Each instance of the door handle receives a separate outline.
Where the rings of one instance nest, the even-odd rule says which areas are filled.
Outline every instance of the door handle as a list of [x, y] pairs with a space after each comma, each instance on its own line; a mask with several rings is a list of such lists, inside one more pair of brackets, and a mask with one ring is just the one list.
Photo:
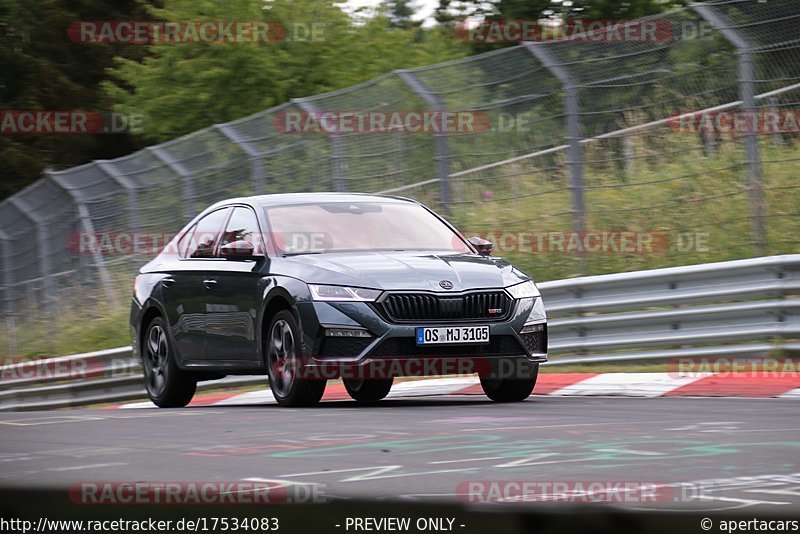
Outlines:
[[175, 284], [175, 279], [173, 278], [163, 278], [161, 282], [164, 287], [169, 287]]
[[213, 279], [208, 279], [204, 280], [204, 286], [208, 289], [212, 289], [217, 285], [218, 281]]

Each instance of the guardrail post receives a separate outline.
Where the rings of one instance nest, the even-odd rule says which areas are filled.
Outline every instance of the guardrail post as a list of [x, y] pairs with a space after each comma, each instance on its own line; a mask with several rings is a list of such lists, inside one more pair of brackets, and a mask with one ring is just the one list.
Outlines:
[[746, 37], [736, 30], [730, 22], [711, 5], [701, 4], [691, 4], [691, 8], [723, 35], [737, 50], [737, 64], [739, 88], [739, 94], [745, 116], [749, 118], [746, 122], [749, 126], [744, 136], [746, 161], [748, 169], [748, 187], [754, 236], [754, 244], [759, 255], [767, 255], [761, 162], [758, 140], [758, 130], [757, 106], [755, 100], [755, 71], [752, 52], [753, 46]]
[[[572, 221], [573, 231], [580, 236], [585, 235], [586, 228], [585, 217], [585, 207], [583, 177], [583, 157], [579, 99], [577, 82], [567, 68], [556, 60], [547, 48], [548, 44], [524, 43], [525, 47], [535, 56], [537, 60], [555, 76], [561, 84], [565, 94], [566, 139], [568, 144], [567, 153], [567, 164], [570, 170], [570, 180]], [[580, 249], [580, 272], [586, 272], [586, 258], [585, 251]]]
[[[332, 174], [335, 192], [345, 192], [348, 190], [347, 181], [347, 168], [344, 159], [345, 154], [341, 135], [333, 133], [329, 133], [330, 138]], [[307, 113], [319, 114], [324, 112], [312, 101], [304, 99], [292, 99], [292, 103], [296, 104], [301, 110]]]
[[[447, 216], [451, 215], [449, 206], [452, 202], [452, 194], [450, 184], [450, 156], [449, 144], [446, 133], [434, 133], [436, 167], [440, 183], [440, 191], [442, 210]], [[407, 70], [396, 70], [395, 72], [405, 84], [436, 112], [445, 112], [447, 109], [440, 97], [429, 88], [414, 74]]]
[[217, 131], [230, 141], [235, 144], [247, 155], [251, 165], [251, 172], [250, 177], [252, 182], [254, 194], [260, 195], [265, 193], [265, 179], [263, 169], [263, 164], [261, 158], [262, 154], [251, 144], [240, 136], [238, 131], [226, 124], [215, 124], [214, 127]]
[[176, 160], [168, 153], [158, 146], [152, 146], [145, 149], [166, 165], [171, 170], [179, 176], [181, 180], [183, 188], [184, 211], [183, 220], [189, 220], [193, 218], [195, 214], [194, 201], [195, 197], [194, 184], [192, 174], [186, 167]]

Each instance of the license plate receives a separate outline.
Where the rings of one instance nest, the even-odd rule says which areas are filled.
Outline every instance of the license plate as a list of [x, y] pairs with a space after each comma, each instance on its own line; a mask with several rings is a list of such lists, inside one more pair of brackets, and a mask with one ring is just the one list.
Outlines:
[[483, 343], [489, 343], [489, 326], [455, 326], [451, 327], [416, 327], [416, 345], [442, 344]]

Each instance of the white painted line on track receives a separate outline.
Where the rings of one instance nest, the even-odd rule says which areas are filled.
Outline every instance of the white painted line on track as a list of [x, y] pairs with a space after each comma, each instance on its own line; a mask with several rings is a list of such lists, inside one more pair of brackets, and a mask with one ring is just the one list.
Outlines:
[[116, 462], [114, 463], [108, 463], [94, 464], [78, 466], [74, 466], [54, 468], [49, 468], [45, 471], [51, 471], [58, 472], [69, 471], [82, 470], [96, 468], [112, 467], [130, 465], [127, 463]]

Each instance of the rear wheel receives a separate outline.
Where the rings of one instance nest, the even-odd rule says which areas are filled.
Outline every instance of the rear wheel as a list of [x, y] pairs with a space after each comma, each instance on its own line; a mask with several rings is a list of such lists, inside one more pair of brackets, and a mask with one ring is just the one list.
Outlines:
[[393, 384], [393, 378], [373, 380], [367, 380], [363, 379], [343, 379], [344, 386], [350, 397], [357, 401], [366, 402], [373, 402], [381, 400], [387, 396]]
[[183, 407], [189, 403], [195, 394], [197, 382], [195, 378], [178, 367], [167, 334], [167, 326], [163, 318], [157, 316], [148, 326], [144, 339], [142, 350], [145, 385], [148, 396], [153, 403], [162, 408]]
[[481, 376], [480, 380], [483, 391], [491, 400], [498, 402], [518, 402], [527, 399], [531, 394], [537, 381], [538, 373], [538, 364], [531, 364], [523, 377], [507, 378], [498, 378], [490, 376]]
[[275, 315], [265, 336], [264, 341], [270, 388], [278, 404], [282, 406], [309, 406], [317, 404], [321, 400], [326, 384], [326, 380], [306, 380], [301, 377], [302, 372], [301, 349], [299, 345], [300, 335], [297, 323], [292, 313], [286, 310], [281, 310]]

